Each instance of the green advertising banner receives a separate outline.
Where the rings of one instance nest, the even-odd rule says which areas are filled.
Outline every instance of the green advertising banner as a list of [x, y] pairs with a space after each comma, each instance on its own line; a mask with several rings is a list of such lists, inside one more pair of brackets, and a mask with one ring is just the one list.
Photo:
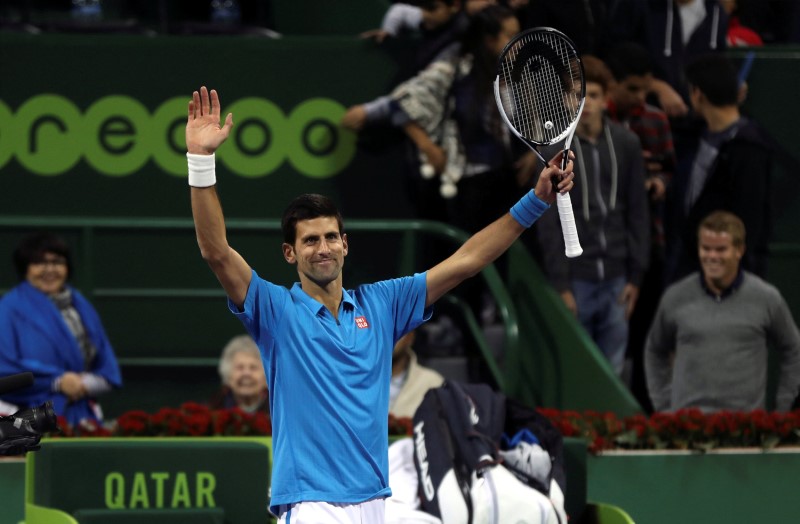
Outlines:
[[40, 451], [29, 455], [27, 478], [29, 489], [27, 502], [43, 507], [56, 509], [68, 514], [91, 513], [106, 519], [92, 521], [109, 522], [115, 515], [132, 515], [140, 511], [138, 522], [148, 522], [148, 516], [186, 513], [197, 521], [204, 515], [222, 515], [226, 524], [268, 522], [268, 512], [271, 445], [269, 438], [202, 438], [124, 439], [98, 439], [56, 440], [45, 443]]
[[395, 84], [411, 51], [398, 46], [392, 51], [354, 37], [258, 39], [239, 37], [158, 37], [95, 35], [40, 35], [0, 34], [0, 176], [4, 189], [0, 195], [0, 208], [5, 215], [94, 216], [188, 216], [184, 128], [191, 93], [202, 85], [219, 90], [223, 113], [233, 112], [235, 125], [231, 137], [216, 155], [221, 192], [228, 216], [276, 218], [290, 198], [302, 192], [322, 192], [336, 198], [348, 216], [409, 217], [401, 170], [402, 146], [398, 136], [392, 136], [378, 152], [357, 154], [357, 136], [337, 124], [348, 106], [381, 96]]

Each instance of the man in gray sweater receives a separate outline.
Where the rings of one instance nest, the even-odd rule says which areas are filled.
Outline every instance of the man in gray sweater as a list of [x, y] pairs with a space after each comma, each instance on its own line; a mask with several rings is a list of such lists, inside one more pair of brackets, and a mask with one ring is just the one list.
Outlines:
[[748, 411], [766, 408], [768, 347], [772, 346], [780, 356], [780, 375], [775, 402], [775, 411], [789, 411], [800, 390], [800, 334], [785, 301], [777, 289], [754, 274], [741, 270], [740, 262], [745, 250], [745, 230], [743, 222], [730, 212], [716, 211], [707, 216], [698, 227], [698, 252], [701, 269], [668, 287], [663, 296], [649, 333], [645, 349], [645, 366], [649, 392], [655, 411], [673, 411], [684, 408], [698, 408], [705, 412], [723, 411]]

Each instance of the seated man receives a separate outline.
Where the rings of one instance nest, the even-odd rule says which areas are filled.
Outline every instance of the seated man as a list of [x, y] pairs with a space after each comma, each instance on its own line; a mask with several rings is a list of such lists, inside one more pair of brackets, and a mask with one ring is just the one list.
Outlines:
[[416, 335], [416, 331], [411, 331], [398, 340], [394, 346], [392, 358], [392, 374], [390, 387], [389, 412], [396, 417], [412, 417], [427, 391], [442, 385], [445, 380], [438, 372], [420, 365], [412, 348]]
[[672, 411], [685, 408], [698, 408], [706, 412], [722, 411], [748, 411], [766, 408], [768, 344], [781, 355], [779, 380], [775, 405], [776, 411], [789, 411], [800, 387], [800, 334], [788, 306], [777, 289], [757, 276], [739, 267], [745, 248], [745, 229], [742, 220], [729, 212], [715, 211], [702, 221], [698, 230], [698, 251], [701, 269], [670, 286], [665, 291], [649, 333], [645, 349], [645, 368], [649, 392], [655, 411]]
[[269, 414], [269, 397], [265, 375], [259, 349], [253, 340], [249, 335], [240, 335], [231, 339], [223, 350], [218, 367], [223, 386], [218, 394], [211, 403], [211, 408], [220, 409], [238, 408], [249, 413], [254, 413], [260, 411]]

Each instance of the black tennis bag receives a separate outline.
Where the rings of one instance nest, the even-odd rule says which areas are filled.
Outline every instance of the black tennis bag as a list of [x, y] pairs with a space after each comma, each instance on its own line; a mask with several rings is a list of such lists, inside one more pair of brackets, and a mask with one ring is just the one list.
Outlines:
[[[465, 384], [448, 380], [443, 386], [428, 391], [413, 418], [414, 459], [419, 481], [421, 509], [441, 519], [444, 524], [483, 524], [512, 522], [516, 524], [566, 524], [563, 495], [564, 484], [563, 447], [561, 435], [545, 417], [483, 384]], [[551, 463], [546, 478], [534, 476], [504, 460], [500, 451], [501, 441], [524, 430], [535, 436], [540, 447], [546, 451], [545, 458]]]

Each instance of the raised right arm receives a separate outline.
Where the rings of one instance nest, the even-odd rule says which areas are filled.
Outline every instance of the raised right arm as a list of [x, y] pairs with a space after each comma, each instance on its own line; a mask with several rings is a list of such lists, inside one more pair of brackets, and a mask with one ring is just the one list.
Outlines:
[[214, 172], [214, 152], [227, 138], [233, 125], [232, 114], [227, 115], [224, 125], [220, 128], [220, 106], [218, 94], [213, 90], [209, 92], [206, 87], [202, 87], [199, 92], [195, 91], [189, 104], [186, 131], [187, 156], [189, 164], [192, 211], [198, 244], [202, 255], [220, 282], [229, 297], [240, 309], [243, 305], [252, 275], [251, 269], [242, 256], [228, 245], [222, 208], [215, 188], [216, 180]]

